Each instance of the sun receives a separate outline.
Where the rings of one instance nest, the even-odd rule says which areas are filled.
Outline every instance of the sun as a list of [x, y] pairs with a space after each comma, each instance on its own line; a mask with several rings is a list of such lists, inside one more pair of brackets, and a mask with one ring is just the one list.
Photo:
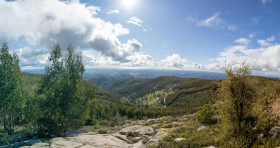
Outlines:
[[127, 9], [130, 10], [135, 7], [136, 3], [137, 5], [138, 0], [121, 0], [121, 5]]

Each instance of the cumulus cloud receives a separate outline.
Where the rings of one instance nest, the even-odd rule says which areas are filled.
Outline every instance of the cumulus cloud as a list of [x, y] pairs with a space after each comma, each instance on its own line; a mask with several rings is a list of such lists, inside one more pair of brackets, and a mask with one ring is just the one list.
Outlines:
[[[227, 62], [227, 64], [234, 66], [234, 67], [239, 65], [244, 62], [245, 62], [252, 66], [253, 70], [266, 72], [267, 71], [279, 71], [280, 69], [280, 45], [278, 44], [274, 44], [276, 45], [265, 43], [260, 43], [261, 47], [251, 49], [249, 48], [245, 45], [239, 45], [231, 46], [225, 49], [225, 51], [221, 52], [219, 57], [215, 59], [220, 63]], [[272, 37], [274, 38], [269, 38], [264, 41], [266, 42], [272, 42], [276, 38]]]
[[236, 40], [235, 41], [235, 42], [243, 45], [248, 45], [251, 41], [249, 39], [245, 38], [240, 38]]
[[132, 17], [128, 19], [127, 22], [128, 23], [133, 24], [140, 27], [143, 26], [140, 24], [144, 22], [143, 21], [137, 17]]
[[184, 68], [185, 65], [187, 65], [188, 60], [184, 58], [180, 58], [182, 57], [178, 54], [174, 54], [176, 53], [172, 54], [171, 56], [166, 56], [166, 58], [161, 60], [159, 64], [161, 66], [159, 67], [172, 68]]
[[[29, 45], [36, 45], [48, 47], [54, 42], [58, 42], [64, 49], [70, 44], [82, 49], [93, 49], [100, 52], [102, 55], [110, 57], [114, 60], [117, 60], [121, 62], [125, 62], [130, 61], [128, 57], [138, 53], [142, 46], [137, 40], [133, 39], [123, 43], [119, 40], [120, 36], [129, 34], [129, 29], [125, 28], [120, 23], [114, 24], [97, 17], [97, 14], [101, 8], [81, 3], [75, 0], [70, 1], [48, 0], [22, 0], [10, 1], [0, 0], [0, 11], [1, 9], [0, 18], [0, 33], [5, 35], [7, 37], [18, 39], [23, 37]], [[131, 19], [138, 24], [142, 22], [140, 19]]]
[[272, 43], [275, 39], [275, 37], [273, 36], [264, 40], [257, 40], [257, 42], [258, 42], [260, 46], [268, 46], [272, 45]]
[[120, 13], [118, 9], [114, 9], [116, 10], [112, 10], [108, 12], [106, 13], [108, 14], [119, 14]]
[[20, 66], [44, 66], [49, 63], [48, 62], [49, 53], [48, 51], [40, 50], [35, 50], [28, 48], [30, 47], [25, 47], [15, 50], [16, 54], [17, 53], [20, 60]]
[[154, 60], [153, 59], [150, 55], [140, 54], [141, 53], [133, 54], [135, 55], [129, 57], [130, 62], [121, 62], [113, 60], [111, 57], [107, 57], [100, 54], [95, 54], [89, 51], [84, 51], [83, 54], [84, 59], [84, 63], [86, 63], [86, 66], [92, 67], [90, 66], [98, 67], [102, 67], [127, 68], [134, 68], [132, 67], [141, 68], [154, 68], [155, 64]]

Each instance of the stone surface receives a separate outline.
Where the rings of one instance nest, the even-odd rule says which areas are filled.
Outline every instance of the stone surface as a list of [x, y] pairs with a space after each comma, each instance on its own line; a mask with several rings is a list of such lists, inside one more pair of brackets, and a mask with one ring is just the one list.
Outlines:
[[263, 139], [264, 138], [264, 134], [260, 133], [262, 134], [260, 134], [256, 137], [259, 139]]
[[140, 135], [144, 135], [151, 134], [155, 131], [154, 130], [152, 127], [148, 126], [145, 126], [141, 127], [135, 130], [135, 134], [136, 133]]
[[34, 144], [28, 148], [45, 148], [50, 147], [50, 144], [48, 143], [38, 143]]
[[185, 140], [185, 138], [176, 138], [175, 141], [178, 142]]
[[66, 137], [71, 137], [76, 136], [83, 133], [82, 131], [78, 130], [71, 130], [66, 132], [62, 134], [61, 135], [61, 136]]
[[152, 136], [148, 142], [147, 142], [145, 146], [149, 147], [147, 146], [157, 145], [159, 140], [160, 140], [168, 135], [167, 129], [160, 128], [160, 129], [155, 130], [158, 132], [153, 136]]
[[206, 127], [204, 126], [200, 126], [197, 130], [197, 131], [201, 131], [205, 130]]
[[119, 131], [120, 134], [125, 135], [129, 132], [131, 132], [141, 135], [152, 134], [154, 131], [152, 127], [148, 126], [134, 125], [135, 126], [130, 126], [122, 129], [122, 130]]
[[270, 134], [273, 136], [270, 138], [276, 138], [280, 133], [280, 127], [274, 127], [269, 131], [269, 135]]
[[55, 138], [51, 140], [50, 141], [51, 144], [45, 143], [40, 143], [32, 144], [34, 145], [27, 147], [29, 146], [23, 147], [26, 148], [36, 148], [34, 147], [47, 148], [49, 147], [54, 148], [73, 148], [77, 147], [82, 148], [137, 148], [142, 147], [144, 146], [140, 140], [138, 143], [133, 144], [129, 144], [122, 140], [114, 136], [105, 134], [99, 134], [85, 133], [74, 137], [63, 138], [59, 137], [60, 138]]
[[280, 127], [273, 127], [269, 132], [270, 135], [271, 133], [272, 137], [270, 138], [275, 138], [279, 135], [280, 131]]
[[119, 131], [120, 134], [125, 135], [129, 132], [133, 132], [138, 129], [142, 127], [143, 126], [137, 125], [133, 126], [130, 126], [126, 127]]

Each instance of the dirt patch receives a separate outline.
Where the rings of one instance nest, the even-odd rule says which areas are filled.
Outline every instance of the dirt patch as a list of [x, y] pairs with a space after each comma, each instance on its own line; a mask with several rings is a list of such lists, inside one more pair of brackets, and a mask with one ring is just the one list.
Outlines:
[[271, 99], [269, 103], [269, 107], [268, 111], [270, 115], [271, 115], [276, 119], [278, 127], [279, 125], [280, 127], [280, 98], [274, 98], [276, 99]]

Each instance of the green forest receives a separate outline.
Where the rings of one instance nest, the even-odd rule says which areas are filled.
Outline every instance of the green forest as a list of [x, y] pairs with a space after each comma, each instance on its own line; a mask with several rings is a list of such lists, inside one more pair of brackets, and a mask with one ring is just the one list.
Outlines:
[[[98, 86], [89, 79], [83, 77], [85, 70], [81, 54], [76, 52], [71, 44], [67, 49], [61, 49], [60, 44], [54, 44], [49, 59], [50, 65], [45, 67], [45, 74], [33, 74], [20, 72], [19, 59], [16, 53], [11, 54], [8, 46], [5, 42], [1, 47], [0, 56], [0, 145], [7, 145], [30, 139], [35, 136], [41, 138], [51, 138], [60, 136], [67, 131], [77, 129], [87, 131], [96, 131], [102, 134], [110, 133], [111, 128], [125, 125], [127, 120], [145, 120], [169, 116], [179, 120], [185, 115], [195, 114], [195, 117], [180, 125], [158, 125], [154, 128], [169, 128], [169, 134], [152, 147], [206, 147], [210, 146], [225, 147], [274, 147], [279, 146], [280, 140], [277, 136], [271, 137], [269, 132], [273, 127], [278, 125], [279, 119], [275, 117], [274, 112], [271, 106], [280, 94], [280, 81], [275, 79], [253, 76], [249, 65], [245, 63], [238, 68], [226, 67], [225, 71], [226, 79], [218, 80], [208, 80], [195, 78], [161, 77], [150, 79], [122, 79], [107, 82]], [[206, 129], [200, 132], [195, 129], [203, 125]], [[21, 137], [15, 140], [11, 137], [21, 134]], [[180, 137], [185, 139], [180, 142], [173, 140]], [[135, 133], [131, 133], [127, 136], [135, 136]]]

